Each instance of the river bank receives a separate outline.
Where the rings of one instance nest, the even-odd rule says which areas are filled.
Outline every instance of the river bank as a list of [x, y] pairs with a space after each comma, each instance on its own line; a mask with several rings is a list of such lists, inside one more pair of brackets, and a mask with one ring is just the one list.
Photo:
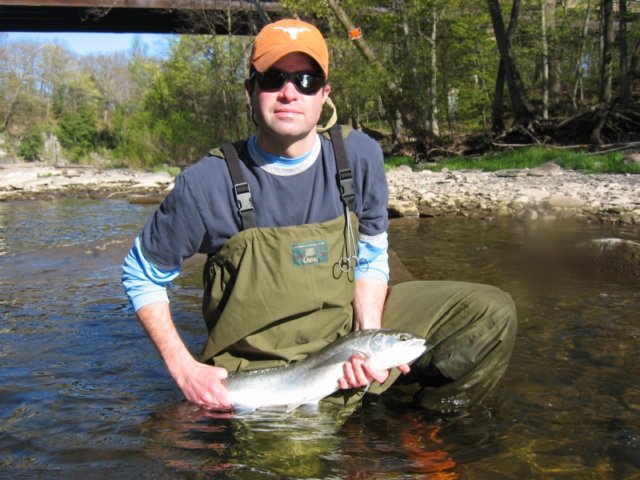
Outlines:
[[114, 198], [123, 198], [144, 203], [160, 202], [173, 187], [174, 177], [166, 172], [155, 173], [126, 169], [107, 169], [84, 166], [71, 166], [57, 167], [36, 163], [0, 164], [0, 201], [48, 199], [63, 198], [93, 198], [97, 199]]
[[495, 172], [465, 171], [433, 172], [426, 170], [415, 172], [408, 167], [398, 167], [387, 175], [390, 194], [389, 208], [390, 216], [460, 216], [492, 220], [498, 217], [511, 217], [526, 221], [563, 221], [600, 222], [630, 224], [640, 224], [640, 176], [628, 174], [587, 174], [563, 169], [551, 162], [531, 169], [506, 170]]
[[[640, 176], [624, 174], [585, 174], [563, 169], [551, 162], [538, 168], [492, 172], [469, 171], [433, 172], [426, 170], [416, 172], [405, 166], [394, 169], [387, 173], [390, 197], [389, 212], [391, 217], [416, 216], [428, 217], [457, 216], [490, 220], [500, 217], [506, 217], [535, 222], [567, 221], [600, 222], [630, 224], [640, 224]], [[104, 169], [89, 167], [56, 167], [30, 163], [0, 165], [0, 201], [65, 198], [124, 198], [134, 203], [157, 203], [173, 188], [173, 177], [166, 172], [153, 173], [123, 169]]]

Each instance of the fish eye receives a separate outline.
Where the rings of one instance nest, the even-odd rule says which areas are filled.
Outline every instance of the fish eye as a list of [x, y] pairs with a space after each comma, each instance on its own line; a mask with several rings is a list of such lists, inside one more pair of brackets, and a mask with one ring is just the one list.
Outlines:
[[407, 341], [410, 340], [411, 337], [412, 336], [407, 333], [401, 333], [399, 336], [399, 340], [403, 341]]

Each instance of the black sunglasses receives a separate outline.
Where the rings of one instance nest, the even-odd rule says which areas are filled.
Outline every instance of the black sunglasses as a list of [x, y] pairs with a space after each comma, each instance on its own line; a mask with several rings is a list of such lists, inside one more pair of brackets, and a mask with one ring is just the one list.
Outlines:
[[261, 90], [268, 91], [277, 91], [283, 88], [287, 81], [292, 81], [299, 92], [306, 95], [312, 95], [316, 93], [326, 84], [323, 76], [312, 72], [299, 72], [289, 73], [274, 69], [270, 69], [263, 73], [254, 70], [249, 79], [256, 79]]

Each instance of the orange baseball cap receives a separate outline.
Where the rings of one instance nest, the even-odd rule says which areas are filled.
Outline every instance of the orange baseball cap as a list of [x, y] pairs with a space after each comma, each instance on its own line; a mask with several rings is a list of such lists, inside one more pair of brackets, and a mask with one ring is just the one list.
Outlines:
[[251, 62], [258, 72], [264, 72], [281, 58], [289, 53], [298, 52], [306, 54], [316, 61], [322, 70], [326, 80], [329, 72], [329, 56], [327, 44], [321, 33], [314, 25], [295, 19], [284, 19], [265, 26], [256, 36], [251, 57]]

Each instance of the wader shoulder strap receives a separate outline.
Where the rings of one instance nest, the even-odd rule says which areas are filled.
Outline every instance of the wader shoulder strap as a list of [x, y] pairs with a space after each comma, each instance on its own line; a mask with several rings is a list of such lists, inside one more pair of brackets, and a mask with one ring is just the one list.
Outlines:
[[233, 189], [236, 202], [241, 219], [242, 225], [242, 229], [256, 228], [255, 215], [250, 188], [243, 175], [240, 166], [240, 160], [235, 146], [231, 143], [226, 143], [219, 148], [223, 154], [233, 182]]
[[332, 143], [338, 173], [337, 178], [341, 196], [344, 204], [351, 210], [353, 210], [353, 206], [355, 194], [353, 175], [349, 163], [344, 141], [342, 127], [339, 125], [334, 125], [329, 131]]

